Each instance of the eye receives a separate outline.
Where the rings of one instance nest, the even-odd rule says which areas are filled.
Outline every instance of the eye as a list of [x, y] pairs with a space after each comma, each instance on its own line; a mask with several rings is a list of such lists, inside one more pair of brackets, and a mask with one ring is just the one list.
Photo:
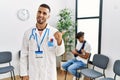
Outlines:
[[38, 11], [38, 13], [41, 13], [41, 11]]
[[47, 13], [45, 12], [43, 12], [43, 15], [47, 15]]

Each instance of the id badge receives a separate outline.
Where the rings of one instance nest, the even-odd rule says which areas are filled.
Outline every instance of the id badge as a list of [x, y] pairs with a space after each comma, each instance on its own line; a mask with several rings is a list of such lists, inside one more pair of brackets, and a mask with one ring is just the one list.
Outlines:
[[43, 58], [43, 51], [35, 51], [36, 55], [36, 58]]

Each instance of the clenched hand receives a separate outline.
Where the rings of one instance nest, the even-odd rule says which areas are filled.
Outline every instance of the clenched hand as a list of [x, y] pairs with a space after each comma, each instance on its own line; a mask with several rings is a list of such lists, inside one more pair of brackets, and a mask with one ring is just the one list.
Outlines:
[[57, 44], [60, 46], [62, 43], [62, 33], [58, 31], [54, 34], [55, 39], [57, 40]]

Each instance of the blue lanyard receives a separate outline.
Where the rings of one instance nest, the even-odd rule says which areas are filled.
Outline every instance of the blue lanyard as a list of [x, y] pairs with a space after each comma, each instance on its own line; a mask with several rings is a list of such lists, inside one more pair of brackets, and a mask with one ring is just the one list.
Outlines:
[[29, 40], [31, 40], [31, 38], [35, 39], [35, 34], [34, 34], [36, 30], [36, 28], [33, 28], [32, 31], [31, 36], [30, 34]]
[[35, 39], [37, 43], [38, 51], [40, 51], [40, 47], [43, 42], [44, 39], [46, 35], [47, 31], [49, 31], [47, 28], [43, 36], [43, 37], [40, 42], [40, 45], [38, 41], [37, 33], [35, 33], [35, 38], [37, 39]]

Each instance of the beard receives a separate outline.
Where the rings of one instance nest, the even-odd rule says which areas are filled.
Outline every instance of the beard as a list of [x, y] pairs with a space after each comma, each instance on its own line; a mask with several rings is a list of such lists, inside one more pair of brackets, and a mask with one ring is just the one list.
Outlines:
[[42, 24], [46, 22], [47, 21], [39, 17], [37, 17], [37, 23]]

